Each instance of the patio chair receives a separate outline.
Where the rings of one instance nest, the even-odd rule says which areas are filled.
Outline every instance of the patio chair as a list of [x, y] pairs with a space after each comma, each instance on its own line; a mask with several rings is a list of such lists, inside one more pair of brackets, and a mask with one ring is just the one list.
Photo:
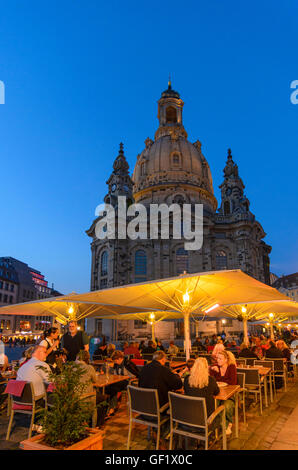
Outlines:
[[215, 431], [217, 427], [214, 419], [221, 414], [222, 439], [223, 450], [226, 450], [227, 446], [226, 441], [226, 426], [225, 407], [222, 405], [217, 408], [208, 418], [205, 398], [194, 397], [178, 394], [173, 392], [169, 392], [170, 416], [170, 439], [169, 450], [172, 450], [173, 444], [173, 435], [176, 434], [201, 441], [205, 441], [205, 450], [208, 450], [209, 444], [209, 437], [211, 433]]
[[279, 377], [283, 379], [284, 389], [284, 391], [287, 391], [287, 369], [285, 361], [281, 358], [270, 358], [270, 361], [273, 361], [274, 366], [273, 371], [274, 378], [278, 378]]
[[240, 405], [241, 403], [241, 394], [242, 396], [242, 403], [243, 417], [243, 421], [245, 425], [246, 423], [246, 418], [245, 399], [245, 374], [240, 372], [237, 372], [237, 384], [240, 385], [241, 389], [239, 393], [240, 399]]
[[[273, 393], [275, 398], [276, 396], [276, 392], [274, 374], [273, 375], [274, 368], [274, 364], [272, 360], [255, 360], [254, 363], [255, 366], [260, 366], [267, 367], [271, 368], [272, 373], [271, 374], [271, 385], [273, 388]], [[269, 383], [270, 386], [270, 381]], [[270, 378], [268, 379], [270, 380]]]
[[245, 367], [246, 363], [246, 359], [244, 358], [237, 358], [236, 361], [237, 366], [242, 366], [244, 365]]
[[246, 362], [246, 365], [252, 366], [254, 365], [254, 361], [257, 359], [253, 358], [245, 358]]
[[262, 391], [264, 383], [261, 379], [259, 372], [257, 369], [251, 369], [241, 368], [237, 367], [237, 374], [240, 373], [244, 373], [245, 375], [245, 387], [248, 392], [254, 394], [257, 402], [257, 400], [259, 396], [260, 408], [260, 413], [262, 416], [263, 410], [262, 395]]
[[158, 450], [159, 446], [161, 427], [164, 424], [169, 420], [169, 416], [163, 416], [162, 414], [168, 407], [168, 403], [161, 407], [160, 408], [158, 393], [157, 389], [150, 389], [137, 387], [129, 385], [127, 388], [129, 408], [129, 428], [127, 446], [128, 451], [130, 448], [131, 436], [133, 424], [134, 423], [144, 424], [150, 428], [157, 428], [156, 450]]
[[[12, 394], [9, 394], [11, 404], [10, 411], [10, 417], [6, 436], [6, 440], [9, 440], [10, 435], [14, 416], [15, 412], [16, 413], [31, 415], [31, 420], [28, 434], [28, 438], [31, 438], [35, 415], [40, 411], [45, 408], [47, 408], [47, 399], [46, 390], [41, 396], [36, 396], [34, 392], [33, 384], [31, 382], [27, 382], [24, 387], [20, 398]], [[43, 400], [41, 399], [45, 400], [44, 401], [43, 407], [38, 400]], [[19, 382], [15, 380], [14, 382]]]

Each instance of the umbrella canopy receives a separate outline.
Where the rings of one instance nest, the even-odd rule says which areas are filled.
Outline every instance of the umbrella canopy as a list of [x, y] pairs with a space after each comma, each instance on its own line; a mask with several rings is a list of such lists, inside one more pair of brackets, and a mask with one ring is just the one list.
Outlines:
[[215, 305], [222, 306], [236, 304], [246, 304], [253, 302], [288, 301], [287, 297], [271, 287], [262, 283], [238, 270], [224, 270], [184, 275], [173, 278], [151, 281], [80, 294], [67, 295], [67, 301], [75, 303], [87, 303], [103, 307], [108, 306], [121, 306], [129, 309], [133, 307], [140, 311], [148, 310], [155, 311], [184, 312], [186, 305], [190, 313], [207, 314], [212, 311], [214, 317]]
[[[72, 320], [76, 320], [76, 321], [89, 316], [97, 316], [103, 318], [118, 318], [120, 315], [129, 313], [132, 314], [140, 313], [140, 308], [120, 306], [118, 305], [101, 304], [89, 302], [73, 301], [73, 293], [70, 301], [67, 296], [62, 296], [18, 304], [0, 308], [0, 314], [11, 315], [45, 316], [55, 316], [61, 323], [65, 324]], [[148, 311], [151, 309], [143, 309], [142, 311]]]
[[275, 301], [257, 302], [252, 302], [244, 304], [230, 305], [225, 306], [221, 311], [222, 314], [227, 314], [232, 317], [236, 318], [243, 321], [244, 335], [244, 341], [247, 342], [248, 338], [247, 325], [247, 321], [259, 321], [263, 320], [265, 323], [269, 322], [271, 334], [271, 337], [274, 338], [273, 323], [283, 321], [292, 316], [298, 316], [298, 303], [290, 300], [283, 300], [279, 301], [273, 300]]
[[182, 314], [184, 318], [185, 344], [186, 352], [189, 356], [190, 345], [189, 322], [190, 315], [209, 315], [214, 316], [216, 309], [229, 305], [279, 301], [288, 301], [287, 297], [271, 287], [262, 283], [238, 270], [223, 270], [202, 273], [188, 274], [173, 278], [152, 281], [79, 294], [75, 294], [23, 304], [0, 308], [0, 313], [6, 314], [43, 315], [55, 314], [61, 321], [65, 322], [70, 319], [79, 319], [89, 316], [93, 316], [105, 318], [109, 315], [118, 315], [136, 313], [143, 311], [161, 311]]

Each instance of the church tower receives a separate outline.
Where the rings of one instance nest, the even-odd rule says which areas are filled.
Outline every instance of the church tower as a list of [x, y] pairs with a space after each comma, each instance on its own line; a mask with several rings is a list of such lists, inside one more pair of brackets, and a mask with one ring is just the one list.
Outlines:
[[244, 189], [245, 187], [241, 178], [239, 177], [237, 164], [235, 164], [232, 158], [231, 149], [228, 149], [228, 156], [225, 168], [224, 169], [224, 182], [220, 185], [221, 192], [221, 196], [222, 202], [218, 213], [225, 215], [230, 215], [243, 214], [249, 212], [249, 201], [244, 194]]
[[[92, 257], [91, 290], [96, 290], [119, 285], [127, 284], [131, 281], [129, 277], [130, 267], [127, 258], [127, 254], [129, 247], [129, 240], [119, 240], [117, 236], [115, 239], [98, 239], [95, 232], [96, 224], [100, 218], [99, 217], [93, 221], [92, 226], [86, 231], [87, 235], [93, 238], [91, 245]], [[118, 216], [118, 196], [126, 197], [126, 203], [127, 207], [134, 202], [133, 195], [133, 183], [129, 175], [129, 166], [124, 154], [123, 145], [121, 142], [119, 152], [113, 164], [113, 171], [106, 183], [108, 186], [108, 192], [104, 198], [104, 202], [113, 206], [115, 210], [115, 222], [117, 228]]]

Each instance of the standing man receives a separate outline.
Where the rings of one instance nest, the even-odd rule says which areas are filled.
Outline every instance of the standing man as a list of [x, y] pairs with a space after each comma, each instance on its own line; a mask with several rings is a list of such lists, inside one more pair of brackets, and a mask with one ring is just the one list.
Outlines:
[[62, 337], [61, 341], [61, 345], [67, 352], [67, 361], [75, 361], [78, 354], [80, 350], [85, 350], [89, 352], [89, 339], [86, 333], [83, 331], [78, 330], [78, 325], [76, 321], [70, 321], [68, 325], [69, 329], [68, 333], [65, 333]]

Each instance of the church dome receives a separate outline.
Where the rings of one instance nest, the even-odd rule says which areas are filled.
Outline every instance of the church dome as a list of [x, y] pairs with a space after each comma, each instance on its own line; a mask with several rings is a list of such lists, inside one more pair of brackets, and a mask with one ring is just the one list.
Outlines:
[[216, 210], [217, 202], [214, 196], [211, 171], [207, 162], [201, 151], [201, 144], [198, 140], [194, 143], [187, 141], [187, 134], [182, 123], [182, 114], [183, 102], [180, 98], [179, 94], [172, 90], [170, 84], [168, 90], [162, 93], [161, 98], [158, 103], [158, 109], [159, 127], [155, 134], [155, 140], [153, 141], [148, 137], [145, 142], [145, 149], [138, 156], [133, 175], [134, 189], [134, 197], [136, 201], [142, 200], [143, 195], [158, 188], [165, 187], [186, 187], [195, 191], [203, 196], [204, 204], [208, 200], [213, 210]]

